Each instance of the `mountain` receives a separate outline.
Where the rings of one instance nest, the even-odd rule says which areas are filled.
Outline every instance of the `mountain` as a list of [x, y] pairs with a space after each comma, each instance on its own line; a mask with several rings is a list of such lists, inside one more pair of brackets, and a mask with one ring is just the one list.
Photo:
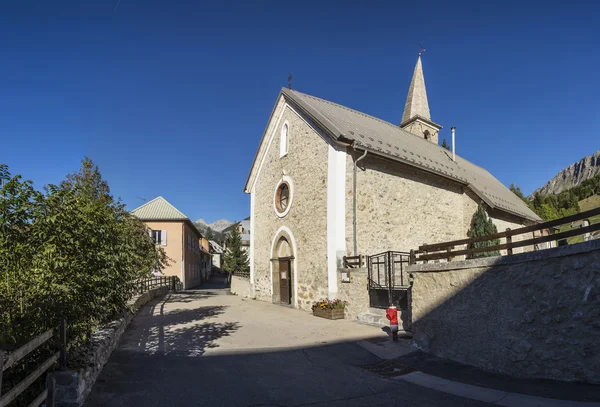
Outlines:
[[537, 194], [546, 195], [553, 194], [557, 194], [578, 185], [585, 180], [593, 177], [597, 174], [600, 174], [600, 149], [596, 153], [591, 156], [587, 156], [566, 168], [561, 171], [545, 185], [532, 193], [531, 197]]
[[225, 219], [221, 219], [214, 222], [208, 225], [203, 219], [199, 219], [194, 222], [195, 226], [203, 233], [205, 233], [209, 227], [215, 232], [219, 233], [222, 232], [234, 223]]
[[220, 219], [208, 225], [211, 229], [218, 232], [222, 232], [223, 231], [233, 224], [234, 223], [230, 221], [225, 219]]

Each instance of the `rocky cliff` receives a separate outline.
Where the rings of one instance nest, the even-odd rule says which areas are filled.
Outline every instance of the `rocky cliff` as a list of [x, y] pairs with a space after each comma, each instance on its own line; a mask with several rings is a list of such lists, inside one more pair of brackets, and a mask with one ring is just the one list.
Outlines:
[[594, 155], [585, 157], [581, 160], [573, 164], [561, 171], [545, 185], [533, 192], [532, 196], [538, 193], [543, 195], [552, 194], [557, 194], [563, 191], [576, 186], [585, 180], [591, 178], [600, 172], [600, 149]]

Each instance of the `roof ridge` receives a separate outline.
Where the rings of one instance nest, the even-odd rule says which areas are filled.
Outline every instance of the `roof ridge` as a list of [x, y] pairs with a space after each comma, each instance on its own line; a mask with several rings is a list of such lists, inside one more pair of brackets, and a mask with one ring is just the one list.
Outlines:
[[161, 198], [162, 199], [176, 211], [180, 214], [187, 219], [191, 221], [191, 219], [177, 208], [166, 199], [164, 197], [160, 196], [155, 199]]
[[191, 219], [172, 204], [165, 198], [162, 196], [157, 196], [157, 197], [132, 210], [131, 213], [134, 214], [134, 212], [138, 211], [151, 204], [161, 200], [169, 206], [179, 215], [185, 219], [190, 220], [191, 223]]
[[147, 202], [146, 202], [138, 207], [130, 211], [133, 212], [143, 208], [144, 207], [150, 204], [156, 200], [160, 198], [165, 199], [161, 196], [157, 196], [157, 197]]

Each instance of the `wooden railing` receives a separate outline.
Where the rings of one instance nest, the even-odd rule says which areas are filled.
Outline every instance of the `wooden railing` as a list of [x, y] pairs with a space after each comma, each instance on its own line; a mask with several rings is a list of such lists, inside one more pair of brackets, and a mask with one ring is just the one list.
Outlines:
[[366, 259], [364, 255], [359, 255], [355, 256], [344, 256], [343, 259], [343, 267], [346, 268], [356, 268], [365, 267], [366, 265]]
[[[59, 329], [51, 329], [36, 337], [26, 344], [11, 353], [7, 353], [0, 350], [0, 407], [5, 407], [31, 386], [39, 377], [47, 371], [59, 360], [61, 369], [66, 369], [66, 323], [63, 318]], [[3, 372], [13, 366], [53, 337], [57, 330], [60, 340], [60, 350], [48, 358], [31, 373], [4, 395], [1, 394], [2, 390], [2, 382]], [[53, 404], [49, 396], [49, 389], [47, 388], [29, 404], [29, 407], [36, 407], [46, 401], [46, 406], [52, 406]]]
[[249, 279], [250, 277], [250, 272], [248, 271], [237, 271], [233, 273], [233, 275], [244, 278]]
[[[417, 251], [412, 249], [410, 259], [411, 264], [421, 261], [426, 262], [432, 260], [444, 259], [450, 262], [454, 257], [463, 256], [467, 256], [467, 258], [478, 253], [492, 252], [502, 250], [507, 250], [508, 255], [513, 254], [513, 249], [521, 247], [531, 246], [553, 241], [557, 241], [568, 238], [594, 232], [600, 230], [600, 223], [567, 231], [536, 237], [514, 241], [515, 236], [546, 230], [569, 223], [586, 219], [593, 216], [600, 215], [600, 207], [592, 210], [555, 220], [521, 228], [515, 229], [507, 229], [506, 231], [475, 238], [463, 239], [435, 244], [425, 244], [419, 247]], [[470, 247], [472, 243], [483, 242], [504, 238], [507, 242], [491, 246], [475, 248]], [[457, 248], [457, 246], [465, 246], [465, 248]]]
[[181, 289], [181, 282], [178, 276], [157, 276], [140, 280], [135, 283], [133, 292], [140, 293], [156, 288], [165, 286], [169, 287], [172, 291], [176, 291]]

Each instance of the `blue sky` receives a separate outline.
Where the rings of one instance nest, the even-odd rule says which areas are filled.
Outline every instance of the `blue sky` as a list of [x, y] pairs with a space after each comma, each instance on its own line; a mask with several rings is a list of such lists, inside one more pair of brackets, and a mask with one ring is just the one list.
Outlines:
[[420, 40], [424, 46], [423, 64], [433, 120], [444, 126], [439, 136], [449, 138], [451, 125], [457, 127], [457, 153], [485, 168], [507, 185], [514, 181], [528, 194], [569, 164], [600, 149], [600, 99], [599, 7], [592, 2], [458, 1], [394, 2], [390, 1], [220, 2], [145, 0], [62, 1], [2, 0], [0, 4], [0, 161], [8, 164], [12, 172], [33, 180], [38, 187], [59, 181], [68, 173], [76, 170], [82, 157], [88, 155], [99, 165], [113, 192], [132, 208], [161, 194], [191, 218], [243, 220], [249, 213], [249, 196], [242, 192], [257, 146], [280, 88], [286, 85], [288, 73], [293, 72], [293, 88], [359, 110], [399, 124]]

